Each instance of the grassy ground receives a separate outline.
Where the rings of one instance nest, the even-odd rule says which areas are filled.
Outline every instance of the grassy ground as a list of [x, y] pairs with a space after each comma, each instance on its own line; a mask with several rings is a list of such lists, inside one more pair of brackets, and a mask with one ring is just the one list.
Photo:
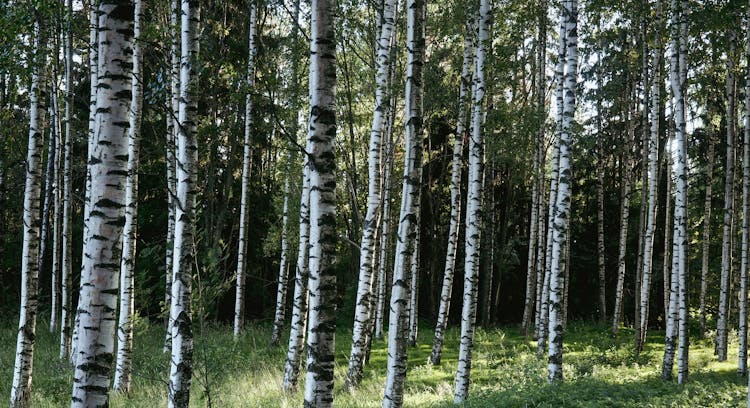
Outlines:
[[[633, 332], [625, 328], [618, 339], [610, 338], [607, 327], [572, 323], [565, 336], [565, 383], [551, 386], [546, 383], [546, 362], [535, 358], [535, 344], [524, 339], [515, 328], [479, 330], [477, 334], [470, 397], [465, 407], [721, 407], [745, 405], [747, 391], [746, 380], [736, 375], [736, 338], [727, 363], [716, 363], [712, 343], [707, 340], [693, 340], [690, 355], [690, 379], [686, 386], [662, 382], [659, 377], [663, 347], [662, 332], [651, 332], [645, 351], [637, 358], [631, 353]], [[235, 345], [230, 327], [206, 327], [204, 335], [196, 340], [196, 366], [191, 403], [193, 407], [301, 407], [301, 393], [287, 395], [280, 388], [286, 349], [269, 347], [270, 325], [250, 326]], [[411, 407], [449, 407], [453, 405], [452, 389], [458, 354], [458, 330], [449, 330], [442, 365], [434, 367], [427, 364], [431, 343], [431, 328], [423, 327], [420, 333], [420, 346], [410, 350], [405, 405]], [[163, 332], [159, 326], [139, 325], [136, 332], [135, 369], [133, 392], [129, 395], [113, 395], [112, 407], [149, 407], [165, 406], [168, 357], [161, 352]], [[63, 407], [68, 405], [72, 379], [71, 367], [57, 359], [57, 336], [52, 337], [44, 325], [39, 325], [33, 381], [33, 407]], [[354, 392], [342, 390], [350, 345], [350, 329], [341, 329], [337, 334], [336, 403], [337, 407], [379, 407], [382, 396], [387, 354], [385, 341], [375, 341], [369, 365], [361, 388]], [[14, 357], [15, 329], [8, 322], [0, 327], [0, 382], [7, 397], [10, 387]]]

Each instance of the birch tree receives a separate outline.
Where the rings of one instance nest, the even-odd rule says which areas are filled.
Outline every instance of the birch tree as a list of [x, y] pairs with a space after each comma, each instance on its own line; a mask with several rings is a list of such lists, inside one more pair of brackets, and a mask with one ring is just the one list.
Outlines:
[[[747, 374], [747, 334], [748, 330], [747, 323], [748, 258], [748, 249], [749, 239], [748, 222], [750, 222], [750, 202], [748, 202], [750, 191], [750, 66], [746, 71], [744, 125], [743, 156], [742, 163], [743, 167], [742, 186], [742, 233], [741, 254], [739, 308], [739, 342], [738, 365], [738, 374], [742, 376]], [[746, 41], [746, 56], [750, 62], [750, 25], [748, 25]]]
[[639, 352], [645, 343], [648, 321], [649, 299], [652, 266], [654, 237], [656, 225], [657, 197], [658, 188], [657, 179], [659, 165], [658, 156], [659, 125], [660, 107], [660, 97], [661, 77], [660, 73], [661, 61], [661, 19], [662, 11], [661, 0], [657, 0], [656, 9], [656, 43], [652, 51], [653, 55], [652, 59], [654, 67], [651, 85], [650, 122], [650, 136], [648, 142], [648, 188], [646, 222], [646, 228], [644, 238], [641, 293], [640, 298], [640, 316], [638, 329], [638, 338], [636, 342], [636, 348]]
[[623, 312], [624, 290], [624, 283], [626, 271], [626, 260], [627, 242], [630, 208], [631, 184], [630, 176], [631, 164], [631, 154], [633, 141], [633, 137], [629, 133], [627, 144], [622, 154], [623, 166], [623, 174], [621, 177], [621, 184], [620, 224], [618, 254], [618, 270], [613, 317], [612, 333], [615, 337], [619, 331], [620, 322]]
[[472, 113], [472, 129], [469, 148], [469, 187], [466, 206], [467, 210], [464, 272], [465, 278], [462, 311], [461, 335], [458, 365], [455, 382], [454, 403], [462, 403], [468, 396], [477, 308], [477, 297], [479, 281], [483, 182], [484, 160], [483, 127], [485, 90], [486, 89], [485, 72], [486, 47], [489, 39], [489, 27], [491, 15], [489, 0], [480, 0], [477, 41], [474, 63]]
[[[301, 357], [305, 338], [309, 296], [308, 287], [309, 269], [308, 264], [310, 220], [309, 204], [310, 200], [310, 165], [307, 153], [304, 159], [300, 209], [298, 255], [296, 264], [294, 296], [290, 334], [283, 384], [285, 391], [296, 391], [298, 381]], [[306, 152], [311, 151], [311, 146], [308, 141]]]
[[560, 146], [559, 167], [560, 177], [556, 200], [556, 206], [553, 229], [549, 293], [550, 298], [548, 332], [549, 340], [548, 363], [548, 379], [550, 383], [562, 380], [562, 348], [563, 338], [562, 311], [563, 281], [562, 273], [566, 265], [564, 250], [568, 236], [568, 224], [570, 204], [570, 192], [571, 176], [569, 152], [571, 135], [575, 109], [575, 90], [577, 78], [577, 60], [578, 56], [577, 41], [577, 0], [564, 0], [562, 11], [562, 19], [565, 27], [561, 27], [561, 37], [565, 37], [564, 93], [562, 117], [559, 139]]
[[378, 227], [381, 221], [381, 190], [382, 176], [380, 168], [383, 135], [389, 112], [388, 82], [390, 65], [392, 38], [395, 32], [396, 9], [394, 0], [385, 0], [382, 6], [382, 18], [376, 46], [376, 85], [372, 124], [370, 131], [368, 166], [368, 186], [367, 207], [360, 249], [360, 261], [352, 342], [346, 386], [351, 388], [358, 386], [362, 378], [365, 357], [372, 333], [370, 331], [371, 307], [373, 292], [373, 270]]
[[408, 51], [406, 68], [405, 105], [405, 150], [402, 194], [390, 305], [388, 340], [388, 354], [385, 389], [382, 408], [397, 408], [403, 406], [403, 394], [407, 364], [407, 339], [409, 332], [409, 315], [408, 310], [411, 275], [411, 259], [415, 250], [417, 203], [421, 178], [423, 118], [423, 66], [425, 34], [424, 30], [426, 6], [424, 0], [410, 0], [407, 4], [407, 32], [406, 47]]
[[197, 98], [195, 92], [199, 46], [198, 26], [200, 21], [199, 1], [195, 0], [181, 0], [181, 30], [180, 89], [176, 159], [176, 173], [177, 181], [175, 203], [175, 226], [170, 316], [171, 346], [171, 358], [168, 394], [168, 407], [173, 408], [184, 408], [189, 406], [192, 365], [193, 343], [191, 307], [192, 267], [194, 261], [193, 244], [195, 229], [196, 181], [197, 175], [197, 130], [195, 116], [197, 109]]
[[[602, 63], [597, 64], [596, 79], [597, 83], [596, 112], [596, 132], [597, 166], [596, 170], [597, 176], [597, 262], [599, 274], [599, 306], [600, 310], [599, 317], [602, 322], [606, 320], [606, 297], [605, 288], [606, 274], [605, 255], [604, 232], [604, 176], [605, 166], [604, 137], [602, 129], [602, 76]], [[603, 42], [601, 34], [601, 16], [597, 21], [597, 29], [599, 36], [597, 54], [597, 60], [602, 62], [603, 46]]]
[[65, 137], [62, 155], [63, 159], [62, 228], [62, 246], [60, 278], [61, 284], [61, 311], [60, 324], [61, 328], [59, 358], [64, 359], [69, 356], [72, 318], [72, 209], [72, 137], [73, 95], [72, 73], [73, 57], [72, 32], [73, 11], [72, 0], [66, 0], [66, 7], [65, 67], [65, 88], [66, 92], [65, 105]]
[[131, 108], [129, 114], [127, 175], [125, 189], [125, 221], [122, 238], [122, 254], [120, 264], [120, 295], [117, 337], [117, 358], [114, 381], [112, 386], [114, 390], [126, 393], [130, 391], [132, 368], [134, 301], [134, 273], [136, 256], [137, 236], [138, 193], [138, 175], [143, 99], [141, 25], [143, 14], [142, 6], [143, 0], [134, 0], [134, 23], [132, 85]]
[[242, 185], [239, 227], [239, 244], [236, 274], [236, 288], [234, 326], [234, 336], [236, 340], [239, 335], [244, 317], [244, 292], [247, 248], [249, 209], [250, 177], [252, 156], [252, 90], [254, 86], [254, 64], [257, 51], [257, 8], [255, 0], [251, 0], [249, 30], [247, 72], [247, 89], [245, 97], [245, 114], [244, 147], [242, 175]]
[[[286, 302], [288, 283], [288, 247], [287, 232], [290, 186], [289, 176], [286, 176], [284, 184], [284, 196], [282, 210], [281, 252], [279, 266], [279, 274], [277, 288], [276, 310], [274, 316], [274, 327], [272, 333], [271, 344], [275, 346], [279, 345], [281, 334], [284, 324], [286, 312]], [[287, 153], [287, 163], [293, 162], [293, 155]]]
[[170, 85], [169, 112], [167, 112], [166, 141], [166, 166], [168, 195], [167, 199], [168, 215], [165, 262], [165, 298], [164, 303], [166, 311], [166, 332], [163, 352], [171, 352], [171, 340], [170, 319], [172, 276], [174, 261], [174, 243], [176, 203], [175, 199], [177, 182], [175, 153], [176, 147], [176, 142], [179, 132], [179, 120], [180, 70], [180, 19], [178, 15], [181, 9], [180, 0], [170, 0], [170, 24], [169, 28], [170, 48], [170, 62], [169, 81]]
[[724, 221], [723, 225], [722, 256], [718, 317], [717, 318], [716, 350], [719, 362], [727, 359], [727, 344], [729, 304], [729, 295], [733, 254], [732, 253], [732, 231], [734, 216], [734, 185], [735, 181], [734, 170], [735, 159], [734, 146], [735, 135], [734, 130], [734, 119], [736, 108], [735, 92], [736, 84], [734, 53], [736, 38], [736, 32], [732, 31], [730, 35], [729, 44], [730, 48], [727, 61], [726, 88], [726, 113], [727, 117], [726, 138], [727, 147], [726, 154]]
[[687, 231], [687, 165], [686, 132], [684, 92], [686, 84], [687, 27], [685, 2], [672, 0], [671, 41], [670, 82], [674, 104], [674, 145], [672, 153], [674, 158], [673, 169], [676, 181], [672, 259], [672, 267], [670, 291], [670, 301], [665, 338], [665, 349], [662, 367], [662, 378], [668, 380], [672, 378], [672, 371], [675, 352], [679, 346], [678, 359], [678, 383], [684, 383], [687, 378], [687, 317], [686, 283]]
[[[47, 145], [47, 160], [44, 181], [44, 194], [42, 210], [38, 257], [38, 270], [43, 273], [46, 267], [45, 263], [49, 249], [51, 223], [54, 223], [57, 217], [54, 211], [54, 204], [57, 187], [56, 181], [57, 177], [55, 170], [57, 166], [58, 152], [58, 139], [56, 122], [57, 110], [56, 96], [57, 92], [56, 85], [57, 80], [52, 80], [51, 93], [51, 102], [49, 112], [50, 120]], [[50, 269], [51, 283], [50, 333], [55, 333], [58, 310], [58, 278], [54, 262]], [[56, 255], [53, 242], [52, 257]], [[56, 77], [56, 71], [51, 76]]]
[[121, 250], [120, 241], [123, 228], [121, 222], [125, 215], [126, 197], [124, 187], [128, 171], [128, 141], [129, 113], [131, 104], [133, 28], [134, 5], [132, 1], [122, 0], [99, 4], [98, 12], [98, 76], [96, 98], [96, 114], [93, 138], [88, 163], [91, 182], [90, 199], [90, 210], [84, 231], [83, 265], [81, 276], [81, 291], [78, 310], [80, 320], [71, 407], [107, 406], [109, 397], [108, 393], [114, 349], [115, 319]]
[[21, 294], [20, 311], [13, 377], [10, 399], [10, 406], [14, 408], [29, 408], [31, 390], [34, 346], [38, 300], [39, 244], [42, 164], [43, 128], [45, 112], [44, 99], [45, 93], [43, 88], [45, 67], [45, 59], [42, 23], [39, 18], [34, 22], [33, 45], [33, 52], [30, 56], [29, 64], [32, 70], [31, 83], [29, 90], [29, 133], [25, 173], [23, 224], [23, 246], [21, 264]]
[[709, 268], [710, 232], [712, 200], [713, 171], [714, 167], [715, 145], [715, 138], [713, 133], [709, 136], [707, 158], [704, 205], [702, 239], [701, 285], [700, 292], [700, 316], [701, 338], [705, 338], [706, 328], [706, 298], [708, 286], [707, 284]]
[[335, 98], [336, 82], [336, 41], [334, 19], [334, 2], [329, 0], [313, 0], [311, 4], [310, 65], [309, 71], [310, 107], [308, 134], [310, 149], [308, 157], [310, 168], [310, 224], [309, 283], [310, 297], [307, 342], [308, 355], [304, 399], [305, 406], [316, 407], [333, 407], [334, 357], [336, 318], [336, 276], [333, 264], [337, 239], [336, 227], [335, 170], [336, 165], [333, 145], [336, 132]]
[[452, 161], [450, 190], [451, 196], [451, 209], [446, 258], [437, 321], [430, 358], [431, 364], [436, 365], [441, 361], [445, 332], [447, 326], [455, 268], [459, 234], [461, 203], [461, 177], [463, 162], [464, 138], [466, 131], [467, 111], [469, 97], [468, 92], [471, 88], [471, 66], [473, 62], [474, 49], [473, 44], [473, 29], [472, 12], [467, 14], [466, 29], [464, 37], [464, 49], [459, 92], [457, 125], [455, 134]]

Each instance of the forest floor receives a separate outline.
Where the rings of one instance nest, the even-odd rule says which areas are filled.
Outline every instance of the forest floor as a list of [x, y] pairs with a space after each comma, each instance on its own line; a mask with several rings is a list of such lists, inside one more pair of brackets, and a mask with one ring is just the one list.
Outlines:
[[[747, 396], [747, 380], [736, 375], [737, 337], [733, 336], [728, 362], [718, 363], [713, 355], [713, 343], [709, 340], [691, 339], [689, 382], [683, 386], [659, 380], [663, 353], [663, 332], [650, 331], [645, 349], [637, 358], [632, 351], [633, 330], [622, 329], [618, 338], [611, 338], [608, 326], [572, 322], [565, 335], [564, 384], [548, 385], [546, 379], [546, 359], [536, 359], [536, 343], [525, 340], [516, 328], [479, 329], [476, 335], [469, 401], [463, 406], [470, 407], [713, 407], [744, 406]], [[268, 346], [271, 324], [254, 325], [250, 323], [237, 343], [233, 341], [231, 328], [227, 326], [196, 328], [195, 368], [192, 390], [191, 407], [300, 407], [303, 393], [285, 394], [281, 388], [286, 348]], [[405, 401], [407, 407], [452, 407], [452, 392], [457, 362], [459, 333], [457, 327], [448, 331], [442, 365], [428, 365], [433, 330], [424, 325], [420, 331], [418, 347], [410, 349]], [[164, 331], [158, 325], [138, 324], [135, 336], [134, 376], [131, 395], [113, 395], [111, 407], [158, 407], [166, 405], [168, 370], [168, 356], [162, 353]], [[38, 327], [34, 369], [32, 407], [68, 407], [72, 383], [71, 367], [57, 358], [57, 339], [42, 322]], [[350, 347], [351, 329], [341, 327], [336, 336], [336, 407], [379, 407], [382, 398], [387, 352], [385, 341], [375, 341], [362, 385], [356, 392], [343, 390]], [[9, 394], [13, 368], [16, 331], [7, 321], [0, 329], [0, 383]]]

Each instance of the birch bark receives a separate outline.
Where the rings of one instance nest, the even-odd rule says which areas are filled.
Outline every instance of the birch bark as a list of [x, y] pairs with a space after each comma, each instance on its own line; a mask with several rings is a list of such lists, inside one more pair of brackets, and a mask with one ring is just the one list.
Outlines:
[[246, 71], [247, 91], [245, 98], [245, 113], [244, 146], [242, 177], [242, 185], [239, 228], [239, 244], [236, 273], [236, 290], [234, 324], [234, 336], [237, 340], [243, 324], [244, 312], [245, 275], [248, 232], [248, 222], [250, 179], [252, 152], [252, 90], [255, 84], [254, 77], [254, 70], [255, 56], [257, 52], [257, 7], [255, 1], [251, 1], [249, 29], [247, 72]]
[[334, 17], [334, 2], [329, 0], [313, 0], [311, 5], [310, 64], [310, 112], [308, 132], [310, 147], [310, 226], [309, 283], [310, 297], [307, 342], [308, 355], [304, 399], [304, 407], [331, 407], [333, 403], [335, 330], [336, 326], [336, 276], [333, 264], [337, 239], [335, 195], [336, 180], [335, 171], [334, 140], [336, 133], [335, 97], [336, 83], [336, 43]]
[[168, 389], [168, 408], [185, 408], [189, 406], [192, 371], [193, 341], [191, 307], [192, 267], [194, 260], [193, 244], [194, 246], [197, 166], [197, 131], [196, 122], [197, 100], [196, 93], [199, 44], [199, 32], [200, 12], [198, 0], [182, 0], [180, 26], [180, 89], [176, 159], [176, 174], [177, 180], [175, 202], [175, 226], [170, 315], [171, 348], [170, 373]]
[[143, 15], [142, 4], [143, 0], [134, 0], [134, 21], [132, 85], [131, 108], [129, 114], [127, 175], [125, 189], [125, 222], [122, 234], [122, 254], [120, 264], [120, 297], [117, 336], [117, 358], [114, 381], [112, 386], [114, 390], [126, 393], [130, 391], [132, 367], [134, 300], [134, 273], [136, 256], [137, 236], [138, 190], [138, 176], [143, 97], [141, 26]]
[[45, 110], [44, 103], [44, 85], [45, 57], [42, 33], [42, 22], [37, 20], [34, 25], [33, 42], [33, 51], [29, 63], [32, 69], [32, 81], [29, 91], [30, 105], [29, 114], [30, 122], [26, 164], [25, 168], [26, 176], [24, 193], [23, 220], [24, 225], [21, 270], [21, 299], [18, 332], [10, 402], [12, 408], [29, 408], [32, 380], [33, 358], [38, 300], [38, 259], [39, 247], [41, 178], [42, 172], [43, 127]]
[[411, 259], [415, 250], [417, 203], [421, 178], [423, 118], [422, 68], [424, 55], [425, 37], [424, 26], [426, 9], [424, 0], [409, 0], [407, 10], [407, 48], [408, 52], [406, 71], [405, 139], [406, 143], [402, 195], [390, 306], [388, 338], [388, 354], [386, 380], [382, 408], [402, 407], [403, 401], [403, 393], [407, 364], [407, 340], [409, 332], [409, 315], [408, 310], [411, 275]]
[[381, 219], [381, 190], [382, 176], [380, 168], [383, 134], [389, 111], [389, 89], [388, 85], [392, 38], [395, 32], [396, 10], [394, 0], [385, 0], [382, 7], [382, 18], [376, 46], [376, 88], [372, 122], [370, 132], [368, 164], [368, 186], [367, 207], [361, 241], [358, 285], [356, 299], [351, 352], [346, 382], [347, 388], [356, 388], [361, 382], [369, 342], [372, 335], [370, 331], [371, 308], [373, 292], [375, 245], [378, 238], [377, 233]]
[[459, 92], [457, 126], [455, 135], [452, 159], [451, 180], [450, 190], [451, 194], [451, 212], [445, 266], [437, 321], [430, 358], [431, 364], [435, 365], [440, 364], [451, 299], [458, 244], [461, 204], [461, 193], [460, 189], [463, 160], [463, 146], [466, 129], [468, 98], [467, 92], [471, 87], [471, 68], [473, 57], [473, 30], [472, 13], [467, 13], [466, 30], [464, 37], [464, 50]]
[[134, 5], [132, 1], [122, 0], [100, 3], [98, 10], [98, 77], [96, 89], [96, 113], [94, 131], [90, 144], [88, 171], [90, 175], [89, 213], [84, 230], [83, 266], [81, 276], [81, 291], [78, 310], [80, 320], [71, 407], [108, 406], [110, 379], [114, 349], [115, 319], [121, 249], [122, 220], [125, 216], [125, 187], [128, 170], [128, 134], [132, 87], [132, 57]]

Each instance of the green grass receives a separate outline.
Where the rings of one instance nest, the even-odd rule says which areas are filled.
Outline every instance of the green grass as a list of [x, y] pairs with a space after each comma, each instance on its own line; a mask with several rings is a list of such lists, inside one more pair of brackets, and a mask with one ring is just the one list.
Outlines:
[[[715, 362], [712, 341], [692, 339], [689, 383], [683, 386], [659, 380], [663, 347], [663, 333], [651, 332], [645, 350], [637, 357], [631, 352], [633, 331], [623, 329], [618, 339], [611, 338], [607, 326], [573, 323], [565, 336], [564, 384], [550, 385], [546, 384], [546, 361], [535, 358], [535, 343], [525, 340], [515, 328], [479, 330], [476, 336], [470, 395], [465, 407], [718, 407], [746, 405], [746, 379], [736, 375], [736, 338], [727, 363]], [[213, 407], [301, 407], [302, 394], [284, 394], [281, 384], [286, 349], [269, 347], [270, 325], [250, 325], [235, 344], [229, 327], [208, 327], [196, 341], [195, 359], [196, 367], [192, 390], [191, 407], [208, 407], [210, 398]], [[431, 345], [432, 328], [425, 326], [420, 330], [419, 347], [410, 349], [405, 405], [411, 407], [450, 407], [458, 350], [458, 329], [448, 330], [443, 364], [433, 367], [427, 363]], [[163, 330], [156, 325], [139, 325], [136, 331], [133, 389], [130, 395], [113, 395], [111, 407], [156, 407], [166, 405], [168, 357], [162, 353]], [[52, 336], [43, 324], [38, 329], [33, 384], [33, 407], [62, 407], [68, 405], [72, 379], [71, 367], [57, 359], [57, 336]], [[387, 353], [385, 341], [375, 341], [362, 386], [352, 393], [343, 389], [350, 346], [350, 328], [342, 328], [337, 332], [336, 407], [379, 407], [382, 396]], [[9, 395], [14, 358], [15, 329], [7, 322], [0, 330], [0, 382]]]

